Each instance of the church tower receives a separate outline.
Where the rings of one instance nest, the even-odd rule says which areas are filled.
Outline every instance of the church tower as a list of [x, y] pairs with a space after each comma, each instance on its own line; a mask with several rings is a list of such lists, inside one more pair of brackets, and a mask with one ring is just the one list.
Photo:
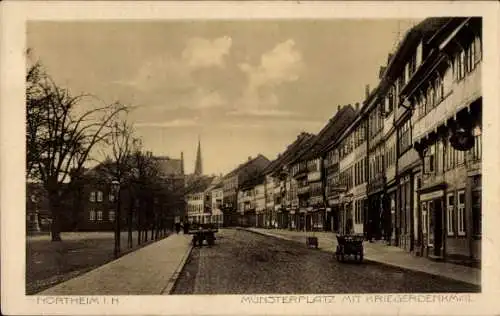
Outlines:
[[198, 144], [197, 153], [196, 157], [194, 174], [198, 176], [200, 176], [203, 174], [202, 165], [201, 148], [200, 139], [198, 136]]

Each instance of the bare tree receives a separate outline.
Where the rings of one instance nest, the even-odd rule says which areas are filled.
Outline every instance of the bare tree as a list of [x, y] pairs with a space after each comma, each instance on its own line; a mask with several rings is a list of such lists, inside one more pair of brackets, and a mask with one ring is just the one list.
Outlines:
[[[127, 122], [126, 118], [115, 120], [112, 125], [110, 135], [108, 142], [111, 152], [109, 159], [112, 163], [108, 164], [107, 172], [111, 179], [118, 182], [119, 187], [116, 198], [117, 208], [116, 206], [115, 227], [115, 256], [118, 256], [121, 248], [120, 244], [121, 234], [121, 224], [122, 218], [121, 209], [123, 188], [127, 187], [127, 185], [132, 175], [131, 155], [135, 141], [133, 137], [133, 130], [131, 125]], [[128, 247], [132, 248], [132, 232], [129, 228]]]
[[67, 181], [71, 172], [79, 172], [90, 158], [92, 150], [99, 144], [109, 139], [112, 133], [110, 124], [114, 117], [126, 109], [123, 105], [116, 103], [108, 105], [102, 103], [89, 109], [85, 109], [81, 104], [84, 98], [90, 98], [94, 101], [99, 99], [90, 95], [81, 95], [73, 96], [69, 91], [58, 86], [43, 70], [37, 63], [28, 69], [27, 76], [28, 84], [26, 88], [27, 98], [27, 177], [40, 180], [48, 194], [49, 202], [49, 207], [52, 217], [51, 233], [52, 241], [60, 241], [61, 223], [61, 202], [69, 193], [69, 186], [64, 185]]
[[161, 174], [160, 169], [157, 162], [154, 158], [151, 153], [143, 151], [140, 146], [133, 152], [133, 169], [134, 171], [133, 188], [139, 204], [137, 207], [137, 222], [138, 238], [137, 243], [140, 244], [144, 241], [147, 241], [147, 234], [148, 228], [152, 226], [153, 222], [154, 198], [155, 198], [154, 194], [157, 189], [158, 182], [160, 184]]

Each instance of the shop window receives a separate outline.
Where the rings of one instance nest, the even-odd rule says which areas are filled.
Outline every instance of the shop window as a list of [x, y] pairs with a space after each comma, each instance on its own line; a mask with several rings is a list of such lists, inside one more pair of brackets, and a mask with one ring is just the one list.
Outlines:
[[475, 190], [473, 191], [472, 192], [472, 198], [471, 202], [472, 206], [472, 214], [473, 228], [472, 226], [473, 231], [473, 235], [478, 236], [482, 235], [482, 219], [481, 198], [481, 190]]
[[89, 212], [89, 220], [91, 221], [95, 221], [96, 217], [96, 213], [95, 210], [91, 209]]
[[427, 220], [428, 226], [427, 230], [428, 234], [428, 245], [433, 247], [434, 243], [435, 221], [433, 214], [434, 206], [434, 202], [429, 200], [428, 205]]
[[115, 220], [115, 212], [114, 210], [110, 210], [108, 213], [108, 219], [110, 222], [114, 222]]
[[447, 230], [448, 236], [453, 236], [454, 234], [453, 220], [454, 218], [454, 195], [452, 194], [448, 194], [447, 197]]
[[466, 230], [465, 211], [465, 192], [461, 190], [458, 194], [457, 213], [457, 229], [458, 235], [463, 236], [466, 234]]

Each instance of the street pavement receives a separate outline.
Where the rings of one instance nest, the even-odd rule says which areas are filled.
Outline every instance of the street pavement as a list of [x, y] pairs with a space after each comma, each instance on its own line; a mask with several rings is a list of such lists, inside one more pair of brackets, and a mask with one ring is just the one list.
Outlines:
[[[473, 267], [446, 262], [433, 261], [421, 256], [415, 256], [404, 250], [395, 246], [388, 246], [385, 242], [377, 241], [372, 243], [368, 242], [364, 242], [364, 259], [404, 269], [411, 270], [448, 278], [481, 286], [481, 270]], [[277, 229], [249, 228], [245, 228], [246, 230], [272, 237], [296, 241], [305, 244], [305, 233], [300, 231]], [[318, 238], [319, 248], [325, 251], [332, 252], [336, 251], [337, 242], [335, 234], [330, 232], [307, 232], [308, 237], [312, 235]]]
[[337, 262], [332, 253], [326, 251], [306, 248], [304, 244], [293, 241], [268, 237], [243, 230], [221, 229], [217, 236], [216, 244], [210, 248], [206, 246], [194, 248], [181, 273], [171, 294], [264, 294], [275, 293], [290, 294], [294, 293], [305, 294], [350, 293], [398, 293], [413, 292], [418, 293], [441, 292], [480, 292], [479, 286], [424, 273], [402, 269], [372, 262], [354, 263], [356, 262], [343, 263]]

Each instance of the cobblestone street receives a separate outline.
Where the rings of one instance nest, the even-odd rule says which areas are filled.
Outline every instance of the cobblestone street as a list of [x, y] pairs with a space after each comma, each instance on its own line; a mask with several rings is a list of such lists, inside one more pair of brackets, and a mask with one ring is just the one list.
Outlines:
[[222, 230], [214, 247], [194, 248], [172, 294], [220, 294], [281, 293], [285, 294], [298, 293], [304, 294], [349, 293], [456, 292], [478, 292], [479, 288], [472, 285], [416, 272], [410, 272], [370, 262], [356, 263], [338, 263], [331, 254], [320, 250], [308, 249], [302, 244], [296, 242], [267, 237], [240, 230]]

